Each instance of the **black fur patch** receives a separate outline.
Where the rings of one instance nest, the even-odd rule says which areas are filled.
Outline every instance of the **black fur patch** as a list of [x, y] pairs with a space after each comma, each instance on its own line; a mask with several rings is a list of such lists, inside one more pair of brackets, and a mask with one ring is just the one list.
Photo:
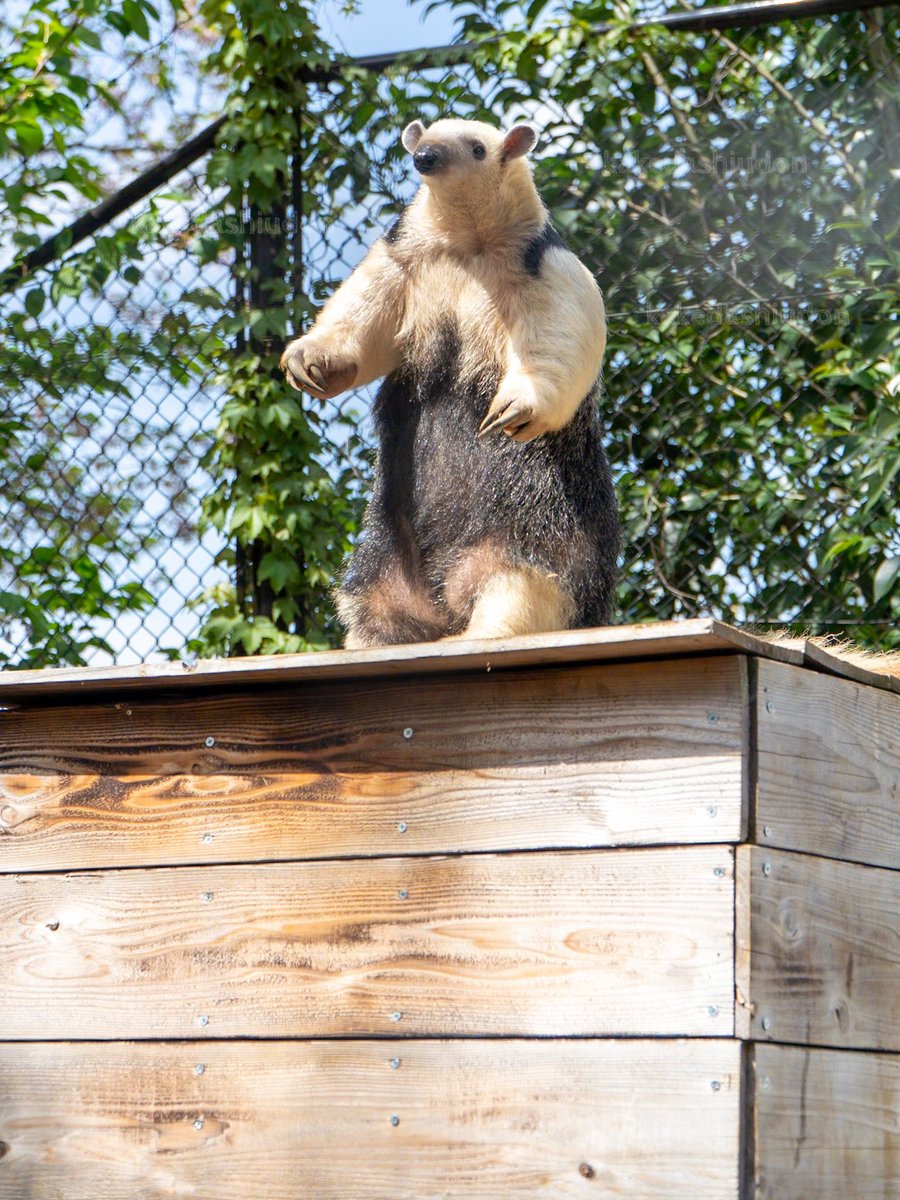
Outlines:
[[402, 235], [406, 213], [404, 211], [393, 223], [384, 235], [384, 240], [387, 244], [392, 245], [396, 243]]
[[547, 250], [551, 248], [565, 248], [565, 242], [553, 225], [548, 222], [541, 230], [538, 235], [526, 245], [523, 255], [523, 264], [526, 272], [535, 277], [539, 276], [542, 260]]

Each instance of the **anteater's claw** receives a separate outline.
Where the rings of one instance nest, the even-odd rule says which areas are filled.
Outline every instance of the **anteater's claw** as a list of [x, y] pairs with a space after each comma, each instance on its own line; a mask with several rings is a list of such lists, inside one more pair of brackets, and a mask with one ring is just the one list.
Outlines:
[[504, 426], [508, 421], [507, 412], [510, 405], [506, 405], [503, 409], [495, 413], [490, 410], [479, 426], [478, 436], [483, 437]]
[[317, 390], [324, 391], [326, 387], [324, 375], [318, 366], [314, 364], [310, 364], [307, 369], [307, 375], [311, 380], [313, 385]]

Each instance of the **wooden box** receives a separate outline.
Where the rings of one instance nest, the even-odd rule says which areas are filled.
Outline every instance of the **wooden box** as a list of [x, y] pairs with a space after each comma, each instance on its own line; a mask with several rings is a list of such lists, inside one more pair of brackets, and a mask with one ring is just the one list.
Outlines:
[[777, 647], [707, 620], [492, 642], [163, 667], [8, 674], [0, 685], [0, 1200], [386, 1200], [628, 1197], [634, 1200], [894, 1200], [900, 1198], [900, 697], [896, 683], [842, 664], [813, 646]]

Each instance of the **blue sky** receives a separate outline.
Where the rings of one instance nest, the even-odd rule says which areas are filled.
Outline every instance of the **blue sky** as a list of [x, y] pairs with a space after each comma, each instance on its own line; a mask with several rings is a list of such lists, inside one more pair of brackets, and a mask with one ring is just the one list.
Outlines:
[[358, 15], [347, 17], [342, 14], [340, 0], [322, 0], [319, 6], [319, 19], [325, 37], [337, 47], [353, 55], [373, 54], [395, 50], [447, 44], [454, 38], [456, 19], [452, 13], [442, 8], [425, 16], [427, 5], [421, 2], [410, 5], [406, 0], [361, 0]]

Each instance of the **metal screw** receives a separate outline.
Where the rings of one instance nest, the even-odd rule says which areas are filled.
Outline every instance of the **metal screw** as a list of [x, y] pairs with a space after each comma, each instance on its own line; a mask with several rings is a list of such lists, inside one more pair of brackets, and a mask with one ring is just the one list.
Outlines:
[[195, 1075], [199, 1076], [205, 1074], [205, 1064], [199, 1063], [195, 1065], [194, 1071]]
[[772, 830], [770, 826], [767, 825], [763, 827], [763, 833], [764, 837], [769, 838], [772, 836]]
[[198, 1017], [198, 1024], [204, 1027], [209, 1024], [209, 1016], [204, 1014]]
[[714, 712], [709, 712], [707, 719], [710, 724], [717, 724], [719, 719], [718, 713]]
[[721, 1090], [721, 1082], [717, 1080], [713, 1080], [710, 1085], [713, 1092], [717, 1092]]
[[390, 1060], [390, 1067], [394, 1070], [399, 1069], [401, 1060], [398, 1058], [394, 1058]]
[[213, 892], [206, 892], [202, 894], [202, 898], [203, 902], [208, 903], [213, 899]]
[[390, 1020], [395, 1023], [396, 1023], [402, 1020], [402, 1012], [398, 1011], [393, 1011], [390, 1016]]
[[395, 1127], [399, 1125], [400, 1119], [398, 1115], [394, 1114], [390, 1117], [390, 1124]]
[[205, 740], [205, 746], [208, 748], [213, 748], [215, 745], [215, 738], [212, 736], [208, 736]]
[[194, 1129], [198, 1131], [202, 1129], [204, 1124], [203, 1120], [198, 1118], [193, 1123]]
[[764, 1076], [761, 1081], [761, 1085], [764, 1090], [768, 1090], [771, 1086], [771, 1082], [770, 1077]]
[[717, 806], [707, 806], [707, 814], [710, 818], [714, 818], [717, 814]]
[[775, 711], [775, 704], [770, 698], [766, 703], [765, 707], [767, 712], [772, 713]]
[[398, 897], [402, 900], [407, 900], [409, 897], [409, 892], [406, 888], [398, 890]]
[[214, 839], [212, 833], [205, 833], [202, 838], [202, 842], [205, 844], [211, 844]]
[[404, 739], [408, 740], [412, 739], [414, 732], [412, 727], [407, 727], [403, 729], [403, 735]]
[[724, 877], [726, 873], [726, 869], [720, 866], [714, 868], [714, 876], [719, 877]]
[[764, 1031], [768, 1031], [771, 1026], [771, 1021], [769, 1017], [763, 1017], [761, 1021], [761, 1026]]
[[708, 1013], [710, 1017], [714, 1018], [718, 1016], [719, 1010], [717, 1006], [709, 1006]]
[[770, 876], [772, 869], [770, 862], [767, 861], [762, 864], [762, 872], [764, 876]]
[[408, 826], [405, 821], [400, 821], [397, 826], [398, 832], [403, 833], [407, 832]]

